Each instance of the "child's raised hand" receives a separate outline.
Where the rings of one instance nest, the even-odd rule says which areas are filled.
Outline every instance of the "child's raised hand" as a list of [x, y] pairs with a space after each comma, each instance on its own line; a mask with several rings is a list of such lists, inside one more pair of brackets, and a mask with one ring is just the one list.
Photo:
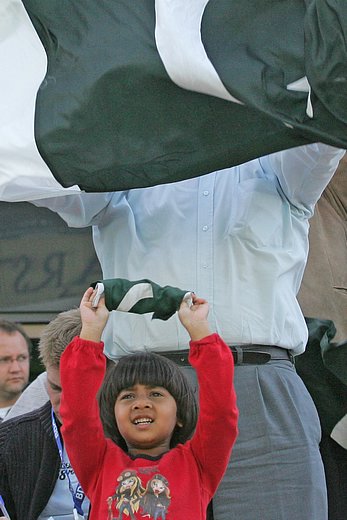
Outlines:
[[92, 302], [95, 292], [90, 286], [84, 294], [80, 304], [80, 308], [82, 324], [82, 329], [80, 335], [81, 339], [86, 339], [92, 341], [99, 342], [103, 331], [108, 319], [109, 312], [105, 305], [104, 297], [101, 297], [97, 306], [98, 307], [92, 307]]
[[211, 333], [207, 319], [209, 308], [208, 302], [205, 299], [197, 297], [193, 292], [192, 297], [192, 304], [190, 307], [188, 300], [184, 299], [181, 304], [178, 313], [179, 318], [182, 324], [186, 329], [193, 341], [199, 340], [211, 334]]

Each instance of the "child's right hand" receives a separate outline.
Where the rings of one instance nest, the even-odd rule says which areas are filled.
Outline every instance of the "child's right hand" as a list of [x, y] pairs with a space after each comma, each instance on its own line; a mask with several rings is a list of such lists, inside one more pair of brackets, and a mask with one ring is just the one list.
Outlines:
[[105, 301], [104, 297], [101, 297], [96, 308], [92, 306], [92, 302], [95, 292], [90, 286], [83, 296], [80, 305], [81, 318], [82, 322], [82, 327], [80, 337], [87, 340], [98, 342], [101, 340], [101, 336], [107, 322], [109, 316], [109, 312], [105, 305]]
[[209, 310], [208, 302], [204, 299], [200, 298], [193, 294], [192, 297], [192, 305], [190, 306], [187, 300], [183, 300], [180, 306], [178, 313], [179, 318], [182, 324], [186, 329], [190, 336], [191, 340], [196, 341], [201, 339], [211, 334], [211, 333], [207, 318]]

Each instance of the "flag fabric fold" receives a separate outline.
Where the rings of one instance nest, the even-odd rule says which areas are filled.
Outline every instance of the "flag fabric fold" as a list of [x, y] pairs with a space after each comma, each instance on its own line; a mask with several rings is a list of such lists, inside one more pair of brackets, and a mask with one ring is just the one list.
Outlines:
[[2, 0], [0, 7], [0, 65], [4, 78], [0, 90], [0, 200], [30, 200], [78, 191], [115, 191], [178, 181], [241, 163], [278, 150], [318, 141], [347, 149], [347, 3], [336, 0], [244, 0], [144, 0], [135, 3], [122, 0], [49, 0]]
[[168, 320], [178, 310], [183, 299], [191, 300], [191, 291], [185, 291], [175, 287], [169, 286], [161, 286], [148, 279], [144, 279], [133, 281], [120, 278], [112, 279], [100, 280], [92, 283], [91, 286], [98, 289], [98, 298], [103, 294], [105, 298], [105, 305], [109, 311], [113, 311], [129, 312], [138, 314], [153, 313], [152, 319]]

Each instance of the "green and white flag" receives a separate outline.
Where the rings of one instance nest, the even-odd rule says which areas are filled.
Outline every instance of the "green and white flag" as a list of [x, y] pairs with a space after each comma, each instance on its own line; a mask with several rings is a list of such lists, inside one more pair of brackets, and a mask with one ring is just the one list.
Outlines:
[[317, 141], [347, 149], [347, 1], [340, 0], [178, 0], [0, 0], [0, 201], [30, 200], [77, 191], [109, 191], [148, 186], [185, 179], [237, 164], [278, 150]]
[[143, 279], [135, 281], [119, 278], [98, 281], [91, 284], [97, 291], [92, 303], [95, 308], [101, 296], [105, 296], [105, 304], [109, 311], [113, 311], [129, 312], [138, 314], [153, 313], [152, 319], [168, 320], [178, 310], [183, 299], [185, 299], [191, 305], [192, 293], [172, 286], [166, 286], [162, 287], [148, 279]]

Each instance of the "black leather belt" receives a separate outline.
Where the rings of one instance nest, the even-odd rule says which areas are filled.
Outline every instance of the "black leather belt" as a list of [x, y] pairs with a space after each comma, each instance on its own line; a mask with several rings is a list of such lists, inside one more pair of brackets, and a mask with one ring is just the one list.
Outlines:
[[[272, 360], [286, 360], [294, 363], [294, 359], [293, 356], [289, 350], [281, 347], [274, 346], [258, 345], [253, 344], [251, 345], [229, 346], [233, 355], [235, 365], [246, 364], [265, 364]], [[180, 366], [190, 366], [188, 359], [189, 354], [189, 350], [181, 350], [179, 351], [160, 351], [156, 353], [170, 359]]]

